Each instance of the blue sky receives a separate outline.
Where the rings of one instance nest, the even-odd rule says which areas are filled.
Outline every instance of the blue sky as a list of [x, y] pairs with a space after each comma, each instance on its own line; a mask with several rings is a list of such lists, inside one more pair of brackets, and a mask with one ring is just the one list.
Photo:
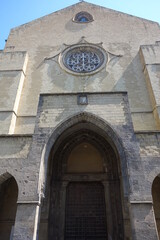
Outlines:
[[[1, 12], [0, 17], [0, 49], [3, 49], [5, 44], [5, 39], [7, 39], [9, 34], [10, 29], [28, 22], [45, 15], [79, 2], [75, 0], [0, 0], [0, 8]], [[160, 0], [151, 0], [153, 1], [147, 0], [91, 0], [86, 1], [89, 2], [116, 10], [123, 12], [140, 17], [155, 21], [160, 23]]]

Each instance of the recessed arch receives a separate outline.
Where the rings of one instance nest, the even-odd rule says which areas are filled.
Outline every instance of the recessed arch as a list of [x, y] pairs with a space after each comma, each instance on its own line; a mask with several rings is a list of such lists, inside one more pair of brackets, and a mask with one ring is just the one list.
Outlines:
[[[113, 178], [118, 180], [116, 188], [117, 193], [113, 194], [119, 197], [118, 201], [113, 200], [115, 209], [112, 211], [119, 212], [119, 220], [123, 226], [122, 216], [121, 201], [121, 195], [125, 196], [125, 194], [128, 195], [128, 188], [126, 172], [125, 166], [126, 164], [125, 154], [122, 142], [115, 130], [106, 122], [100, 118], [94, 115], [87, 112], [83, 112], [75, 115], [67, 119], [63, 122], [58, 125], [50, 136], [47, 143], [44, 148], [42, 155], [41, 167], [41, 171], [43, 171], [45, 177], [44, 182], [42, 181], [44, 187], [47, 181], [47, 187], [54, 182], [58, 182], [59, 186], [54, 186], [49, 195], [57, 195], [53, 193], [60, 191], [58, 190], [61, 189], [61, 193], [67, 191], [62, 189], [67, 187], [63, 186], [67, 180], [65, 175], [67, 160], [68, 153], [72, 151], [77, 145], [77, 143], [86, 143], [92, 144], [97, 147], [97, 150], [105, 153], [106, 161], [104, 165], [106, 164], [106, 170], [110, 168], [112, 173], [109, 177], [115, 176]], [[83, 177], [88, 179], [89, 176], [91, 182], [98, 181], [102, 182], [101, 176], [106, 180], [105, 174], [100, 175], [94, 175], [93, 179], [91, 175], [87, 174]], [[57, 211], [58, 207], [53, 208], [55, 209], [49, 210], [50, 213]], [[74, 182], [76, 178], [80, 180], [80, 175], [75, 174], [75, 179], [72, 181]], [[51, 206], [51, 202], [59, 202], [58, 198], [50, 201]], [[64, 201], [62, 196], [60, 203]], [[47, 167], [48, 169], [48, 178], [47, 175]], [[123, 181], [125, 181], [125, 185], [124, 187]], [[45, 194], [49, 194], [47, 193], [49, 186]], [[108, 210], [111, 207], [107, 207]], [[123, 238], [123, 232], [122, 234], [122, 240]], [[110, 189], [112, 188], [110, 184]], [[115, 168], [112, 166], [116, 166]], [[107, 165], [108, 160], [108, 167]]]
[[[83, 234], [87, 236], [88, 234], [93, 237], [96, 230], [97, 234], [97, 239], [99, 239], [101, 233], [100, 231], [101, 227], [104, 230], [102, 234], [102, 239], [104, 239], [108, 236], [112, 236], [113, 239], [119, 237], [119, 239], [123, 239], [124, 235], [124, 226], [122, 212], [122, 201], [123, 191], [121, 187], [121, 172], [119, 166], [119, 160], [116, 153], [109, 142], [100, 133], [96, 126], [87, 122], [80, 122], [65, 130], [57, 140], [53, 147], [49, 165], [50, 173], [49, 172], [50, 180], [50, 190], [49, 225], [48, 239], [54, 239], [67, 240], [71, 238], [71, 235], [67, 231], [73, 231], [76, 237], [81, 239]], [[88, 164], [95, 165], [94, 159], [90, 159], [90, 164], [87, 159], [82, 159], [84, 157], [88, 157], [85, 148], [82, 148], [83, 144], [87, 145], [87, 143], [94, 152], [97, 145], [96, 151], [100, 156], [104, 156], [102, 160], [99, 156], [96, 160], [96, 165], [98, 161], [103, 161], [102, 166], [101, 171], [95, 171], [94, 166], [88, 166]], [[68, 172], [68, 163], [73, 152], [77, 150], [77, 146], [81, 148], [82, 153], [79, 153], [81, 159], [78, 159], [78, 165], [74, 155], [72, 161], [76, 161], [76, 166], [74, 165], [71, 172]], [[98, 206], [94, 205], [95, 199], [99, 199], [99, 191], [101, 191], [101, 201], [99, 201], [105, 205], [101, 209], [106, 209], [107, 213], [103, 215], [103, 219], [102, 223], [101, 213], [97, 210]], [[73, 200], [74, 208], [70, 207], [70, 200], [79, 192], [80, 194], [75, 202]], [[98, 225], [95, 219], [95, 215], [99, 215], [99, 223]], [[69, 208], [71, 212], [66, 215], [64, 210]], [[89, 208], [93, 208], [93, 214], [90, 215]], [[77, 224], [74, 224], [76, 219], [80, 219]], [[68, 203], [64, 200], [69, 198]], [[87, 230], [84, 225], [86, 221]], [[85, 200], [79, 203], [80, 199]], [[104, 183], [103, 191], [101, 190]], [[68, 189], [68, 185], [73, 187], [69, 188]], [[63, 229], [65, 229], [63, 237]], [[102, 200], [105, 197], [105, 201]], [[80, 214], [83, 212], [83, 216]], [[88, 230], [92, 228], [92, 231]], [[95, 196], [94, 193], [94, 188], [95, 190]]]
[[157, 229], [158, 235], [160, 239], [160, 175], [157, 175], [154, 180], [152, 186], [152, 194], [153, 202], [153, 206], [155, 217]]
[[12, 177], [12, 175], [8, 172], [4, 172], [4, 173], [0, 175], [0, 184], [1, 184], [5, 181]]
[[57, 126], [50, 135], [48, 139], [48, 140], [44, 146], [42, 153], [41, 160], [40, 172], [41, 172], [40, 176], [41, 176], [39, 183], [39, 193], [43, 196], [45, 193], [46, 179], [47, 175], [48, 163], [52, 149], [55, 145], [56, 141], [58, 142], [59, 141], [59, 137], [68, 129], [72, 128], [73, 130], [79, 126], [81, 126], [84, 124], [90, 125], [88, 127], [93, 129], [97, 131], [100, 135], [104, 136], [107, 140], [112, 146], [116, 153], [118, 158], [120, 158], [120, 163], [119, 167], [121, 171], [122, 178], [124, 182], [124, 195], [128, 197], [129, 189], [129, 185], [127, 173], [127, 169], [126, 156], [122, 140], [121, 139], [116, 131], [108, 122], [101, 118], [100, 117], [88, 112], [80, 112], [69, 117], [59, 124]]
[[104, 172], [103, 160], [103, 156], [93, 144], [87, 141], [82, 140], [82, 141], [77, 143], [69, 152], [70, 153], [66, 156], [67, 158], [67, 173], [91, 173], [89, 172], [96, 173]]
[[17, 183], [15, 179], [10, 173], [6, 172], [4, 174], [0, 175], [0, 239], [10, 240], [12, 237], [13, 232], [14, 230], [14, 226], [17, 208], [18, 191], [18, 187]]

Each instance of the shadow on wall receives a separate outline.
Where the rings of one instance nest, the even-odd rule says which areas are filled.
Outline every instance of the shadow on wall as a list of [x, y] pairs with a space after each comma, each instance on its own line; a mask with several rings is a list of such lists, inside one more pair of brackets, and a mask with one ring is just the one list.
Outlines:
[[115, 91], [121, 88], [124, 88], [128, 93], [128, 94], [130, 101], [130, 106], [133, 111], [137, 111], [137, 110], [141, 111], [147, 108], [147, 110], [149, 105], [150, 107], [150, 99], [144, 74], [139, 54], [138, 52], [137, 54], [132, 60], [125, 70], [124, 70], [123, 74], [119, 79], [115, 85], [113, 89], [113, 91]]

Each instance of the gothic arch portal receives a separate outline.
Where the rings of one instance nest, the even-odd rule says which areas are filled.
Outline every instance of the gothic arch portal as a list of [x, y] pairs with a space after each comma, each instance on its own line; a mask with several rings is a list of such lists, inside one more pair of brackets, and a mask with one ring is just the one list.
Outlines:
[[0, 176], [0, 239], [8, 240], [12, 239], [12, 237], [14, 226], [17, 208], [18, 191], [18, 187], [17, 183], [15, 179], [10, 173], [6, 172]]
[[[81, 113], [70, 118], [58, 126], [51, 135], [43, 153], [43, 169], [44, 173], [48, 169], [46, 181], [46, 196], [47, 194], [46, 206], [48, 203], [48, 216], [49, 220], [48, 225], [48, 240], [52, 239], [68, 240], [72, 236], [67, 234], [71, 231], [73, 235], [77, 234], [76, 239], [80, 239], [84, 233], [85, 237], [89, 234], [92, 239], [99, 239], [100, 236], [86, 230], [82, 227], [78, 227], [86, 221], [85, 226], [88, 226], [88, 229], [96, 229], [95, 223], [93, 219], [95, 219], [95, 215], [101, 214], [96, 211], [96, 205], [93, 210], [90, 217], [93, 217], [91, 221], [87, 220], [86, 217], [72, 229], [73, 224], [80, 216], [73, 218], [71, 212], [67, 212], [72, 196], [79, 192], [79, 189], [84, 192], [90, 192], [90, 196], [94, 199], [93, 188], [95, 191], [95, 199], [103, 199], [104, 205], [102, 206], [104, 215], [102, 219], [106, 219], [103, 221], [106, 226], [106, 232], [104, 226], [100, 226], [103, 230], [102, 239], [109, 239], [110, 236], [113, 239], [124, 239], [124, 230], [125, 226], [124, 219], [124, 199], [128, 192], [128, 188], [126, 182], [127, 179], [125, 166], [126, 166], [125, 154], [121, 140], [109, 124], [94, 115], [86, 113]], [[87, 160], [87, 164], [83, 162], [84, 166], [80, 170], [73, 164], [77, 152], [81, 152], [83, 156], [87, 156], [86, 150], [82, 153], [83, 147], [93, 151], [97, 155], [97, 159], [94, 159], [95, 163], [95, 168], [90, 166], [91, 159]], [[90, 202], [90, 209], [94, 204], [90, 199], [85, 199], [84, 202]], [[101, 191], [101, 198], [97, 198], [96, 195]], [[78, 209], [78, 203], [75, 201], [75, 209]], [[85, 206], [83, 210], [85, 212], [89, 207], [89, 206]], [[73, 167], [68, 167], [69, 160]], [[80, 156], [76, 164], [80, 164]], [[77, 196], [77, 199], [85, 197], [83, 196]], [[94, 222], [90, 226], [89, 222]], [[96, 167], [100, 170], [95, 171]], [[101, 160], [101, 164], [97, 162]], [[78, 233], [81, 229], [82, 233]], [[87, 165], [87, 170], [84, 169]], [[72, 223], [68, 225], [70, 221]], [[96, 230], [98, 233], [99, 229]], [[89, 237], [85, 239], [90, 239]]]

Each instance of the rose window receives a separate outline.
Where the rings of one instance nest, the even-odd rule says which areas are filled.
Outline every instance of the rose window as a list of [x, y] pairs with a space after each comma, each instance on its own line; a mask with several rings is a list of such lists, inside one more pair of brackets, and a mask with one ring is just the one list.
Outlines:
[[70, 70], [76, 73], [88, 73], [93, 72], [96, 70], [103, 64], [104, 60], [104, 53], [98, 48], [96, 48], [88, 46], [80, 46], [71, 49], [67, 51], [63, 58], [63, 64]]

